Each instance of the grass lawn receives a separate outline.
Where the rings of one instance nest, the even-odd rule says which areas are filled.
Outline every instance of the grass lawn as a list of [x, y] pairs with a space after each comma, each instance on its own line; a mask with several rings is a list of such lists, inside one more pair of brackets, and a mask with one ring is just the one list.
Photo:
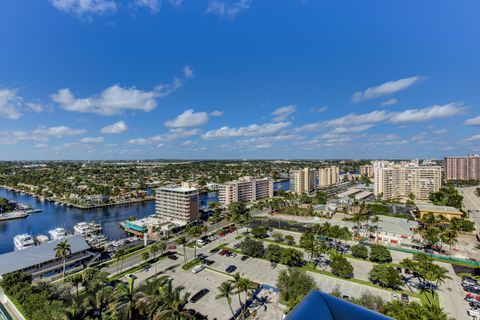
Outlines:
[[200, 258], [196, 258], [192, 260], [181, 266], [183, 270], [188, 270], [201, 263], [201, 259]]
[[144, 269], [149, 266], [151, 265], [147, 262], [148, 263], [143, 263], [140, 265], [138, 265], [122, 271], [118, 274], [110, 278], [112, 280], [118, 280], [122, 278], [126, 275]]
[[421, 298], [418, 294], [405, 291], [406, 290], [396, 290], [389, 288], [385, 288], [367, 281], [362, 280], [353, 278], [349, 279], [342, 278], [337, 276], [332, 273], [327, 271], [323, 271], [318, 269], [314, 269], [312, 263], [308, 263], [300, 269], [324, 275], [335, 278], [340, 279], [359, 284], [375, 288], [386, 290], [391, 292], [400, 293], [405, 293], [410, 296], [414, 297]]

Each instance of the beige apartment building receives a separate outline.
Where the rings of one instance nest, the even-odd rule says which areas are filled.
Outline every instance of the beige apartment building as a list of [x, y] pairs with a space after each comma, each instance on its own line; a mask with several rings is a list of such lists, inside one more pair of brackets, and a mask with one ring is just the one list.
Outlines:
[[156, 215], [168, 221], [184, 223], [188, 223], [197, 219], [199, 212], [199, 195], [198, 190], [193, 188], [171, 187], [162, 187], [156, 189], [156, 201], [155, 206]]
[[290, 173], [290, 191], [299, 194], [307, 193], [308, 194], [315, 190], [315, 181], [316, 177], [314, 169], [304, 168], [305, 169], [292, 170]]
[[416, 200], [427, 200], [431, 192], [438, 192], [441, 186], [441, 166], [422, 166], [402, 167], [398, 165], [392, 165], [390, 166], [376, 169], [374, 179], [374, 194], [381, 197], [384, 200], [396, 198], [405, 200], [409, 198], [409, 195], [413, 194]]
[[335, 166], [330, 166], [332, 167], [323, 168], [319, 169], [319, 187], [326, 187], [331, 185], [338, 184], [340, 181], [339, 167]]
[[367, 176], [368, 178], [372, 178], [374, 175], [373, 169], [373, 165], [363, 165], [359, 167], [360, 171], [360, 174], [363, 176]]
[[273, 197], [273, 180], [270, 178], [255, 179], [249, 176], [246, 176], [234, 181], [232, 181], [219, 185], [219, 199], [220, 203], [227, 206], [234, 202], [244, 201], [246, 202], [255, 201], [260, 199]]

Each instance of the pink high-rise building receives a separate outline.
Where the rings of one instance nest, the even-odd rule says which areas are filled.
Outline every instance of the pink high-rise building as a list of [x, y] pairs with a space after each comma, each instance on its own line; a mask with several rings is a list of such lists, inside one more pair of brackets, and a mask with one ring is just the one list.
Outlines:
[[445, 180], [480, 180], [480, 155], [466, 155], [468, 156], [450, 157], [445, 157], [444, 162]]

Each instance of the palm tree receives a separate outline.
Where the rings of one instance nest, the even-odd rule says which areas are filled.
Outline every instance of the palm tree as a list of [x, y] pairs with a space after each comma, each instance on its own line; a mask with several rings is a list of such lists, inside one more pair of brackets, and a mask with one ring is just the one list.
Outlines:
[[68, 240], [66, 240], [58, 243], [55, 248], [55, 254], [56, 258], [62, 258], [63, 260], [63, 280], [65, 280], [66, 264], [66, 260], [67, 256], [71, 254], [71, 251], [70, 244], [68, 244]]
[[379, 215], [374, 215], [370, 220], [372, 224], [373, 222], [376, 226], [376, 243], [378, 244], [379, 227], [379, 222], [381, 221], [379, 217], [377, 216]]
[[447, 320], [447, 316], [439, 305], [435, 304], [431, 303], [433, 304], [427, 304], [423, 306], [423, 307], [428, 318], [428, 319], [443, 320]]
[[110, 307], [114, 313], [118, 313], [119, 319], [124, 320], [131, 320], [135, 319], [138, 310], [137, 306], [140, 295], [138, 295], [134, 288], [134, 280], [130, 277], [128, 285], [122, 282], [117, 285], [113, 294], [114, 303], [110, 303]]
[[126, 253], [125, 249], [122, 248], [115, 252], [114, 257], [115, 259], [116, 257], [117, 274], [119, 271], [118, 266], [119, 260], [122, 260], [122, 271], [123, 269], [123, 259], [126, 254]]
[[239, 287], [243, 279], [241, 275], [238, 272], [233, 275], [233, 279], [227, 281], [229, 281], [233, 285], [235, 289], [235, 293], [237, 293], [238, 297], [239, 304], [241, 309], [242, 309], [242, 304], [243, 306], [241, 299], [240, 294], [242, 291]]
[[250, 291], [255, 288], [251, 281], [247, 278], [243, 277], [237, 286], [237, 290], [243, 291], [245, 293], [245, 297], [244, 312], [246, 311], [247, 307], [248, 296]]
[[187, 319], [191, 318], [190, 314], [185, 308], [186, 304], [188, 303], [190, 294], [186, 293], [182, 295], [182, 291], [184, 290], [184, 286], [172, 287], [172, 279], [168, 279], [165, 283], [160, 289], [159, 294], [161, 298], [164, 302], [164, 306], [159, 310], [156, 313], [153, 317], [154, 320], [167, 319]]
[[153, 262], [155, 265], [155, 273], [154, 277], [158, 276], [157, 275], [157, 264], [155, 258], [156, 260], [156, 254], [159, 250], [160, 249], [158, 244], [155, 243], [151, 245], [149, 251], [150, 249], [150, 253], [152, 253], [153, 257]]
[[176, 242], [178, 245], [182, 245], [183, 249], [184, 257], [184, 261], [185, 265], [187, 263], [187, 259], [185, 246], [186, 242], [187, 242], [185, 237], [184, 236], [180, 236], [182, 237], [177, 238]]
[[194, 237], [194, 257], [196, 257], [196, 247], [197, 249], [196, 243], [199, 236], [201, 236], [201, 235], [203, 231], [201, 227], [194, 225], [196, 226], [192, 226], [187, 229], [187, 234], [192, 235], [190, 236]]
[[86, 315], [86, 310], [78, 305], [74, 299], [73, 301], [71, 310], [66, 310], [65, 313], [65, 319], [68, 320], [81, 320], [85, 319]]
[[232, 304], [232, 299], [231, 297], [234, 293], [234, 288], [231, 282], [227, 281], [224, 281], [218, 288], [220, 293], [214, 298], [219, 299], [224, 298], [226, 299], [233, 316], [233, 318], [235, 318], [235, 314], [232, 307], [231, 302]]

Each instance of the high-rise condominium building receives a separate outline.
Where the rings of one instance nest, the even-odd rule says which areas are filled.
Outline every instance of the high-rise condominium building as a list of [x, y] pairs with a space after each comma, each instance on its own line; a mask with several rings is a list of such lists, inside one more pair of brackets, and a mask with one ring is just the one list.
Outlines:
[[373, 165], [364, 165], [360, 166], [360, 174], [369, 178], [370, 178], [374, 176], [373, 169]]
[[219, 200], [221, 204], [228, 205], [233, 202], [246, 201], [246, 202], [259, 200], [260, 199], [273, 197], [273, 180], [270, 178], [255, 179], [252, 177], [247, 176], [235, 181], [231, 181], [224, 184], [219, 185]]
[[298, 194], [309, 193], [315, 191], [315, 183], [316, 177], [315, 170], [308, 168], [293, 170], [290, 173], [290, 191]]
[[444, 162], [445, 180], [480, 180], [480, 155], [466, 155], [468, 156], [450, 157], [445, 157]]
[[330, 166], [332, 167], [323, 168], [319, 169], [319, 185], [320, 187], [324, 187], [336, 184], [338, 184], [340, 180], [339, 167], [335, 166]]
[[167, 220], [186, 223], [193, 221], [197, 218], [199, 211], [199, 194], [197, 189], [176, 187], [162, 187], [157, 189], [156, 190], [156, 215]]
[[437, 166], [422, 166], [402, 167], [398, 165], [392, 165], [390, 166], [377, 168], [374, 172], [374, 194], [377, 196], [381, 195], [384, 200], [396, 198], [403, 199], [407, 199], [412, 193], [416, 199], [421, 200], [427, 200], [431, 192], [438, 192], [441, 186], [441, 167]]

